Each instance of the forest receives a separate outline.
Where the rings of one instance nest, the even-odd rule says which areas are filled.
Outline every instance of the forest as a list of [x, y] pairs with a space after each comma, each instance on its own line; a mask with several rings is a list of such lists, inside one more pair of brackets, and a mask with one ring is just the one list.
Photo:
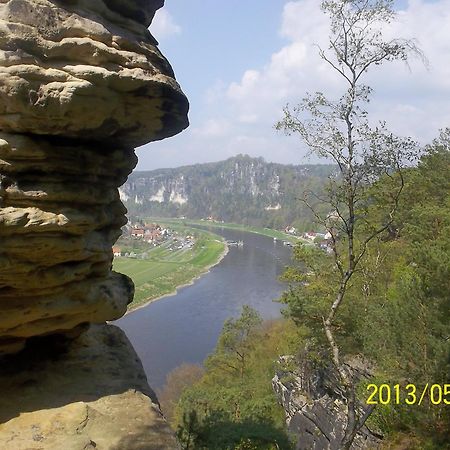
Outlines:
[[[348, 301], [337, 315], [336, 338], [345, 356], [360, 355], [370, 360], [374, 368], [370, 383], [406, 386], [412, 382], [419, 389], [428, 383], [445, 385], [450, 371], [450, 326], [448, 318], [450, 307], [450, 154], [450, 129], [446, 129], [423, 153], [417, 165], [406, 170], [404, 174], [405, 184], [395, 219], [388, 229], [371, 242], [364, 259], [349, 288]], [[329, 282], [337, 275], [330, 255], [316, 248], [299, 244], [294, 251], [292, 264], [282, 276], [288, 287], [279, 300], [284, 306], [284, 319], [264, 324], [256, 312], [245, 306], [240, 317], [226, 322], [214, 353], [206, 360], [204, 367], [184, 365], [169, 374], [167, 384], [160, 397], [163, 408], [185, 449], [285, 449], [294, 448], [296, 438], [286, 430], [284, 413], [272, 389], [271, 381], [280, 364], [279, 356], [292, 355], [297, 366], [307, 357], [315, 367], [329, 363], [328, 350], [321, 319], [335, 293], [335, 283]], [[421, 404], [408, 405], [403, 401], [377, 405], [367, 420], [367, 426], [383, 437], [383, 448], [446, 449], [450, 441], [450, 418], [448, 406], [450, 396], [447, 392], [440, 401], [431, 402], [429, 397]], [[391, 178], [387, 175], [373, 184], [367, 194], [370, 198], [369, 219], [377, 221], [383, 206], [384, 193], [390, 189]], [[369, 393], [366, 380], [357, 387], [358, 402], [365, 403]]]

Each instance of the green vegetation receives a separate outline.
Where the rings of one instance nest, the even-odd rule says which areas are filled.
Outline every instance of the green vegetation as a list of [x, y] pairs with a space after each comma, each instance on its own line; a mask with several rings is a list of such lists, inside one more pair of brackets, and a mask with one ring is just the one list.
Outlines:
[[[417, 167], [406, 170], [401, 205], [391, 226], [369, 245], [365, 257], [348, 290], [348, 301], [336, 316], [335, 334], [343, 356], [356, 354], [364, 356], [375, 364], [374, 383], [392, 385], [414, 383], [419, 389], [427, 383], [447, 384], [450, 371], [449, 324], [450, 295], [450, 130], [446, 130], [428, 149]], [[278, 404], [272, 391], [271, 380], [277, 369], [277, 360], [280, 355], [308, 355], [318, 362], [328, 361], [328, 344], [324, 333], [322, 319], [336, 293], [333, 283], [337, 276], [332, 256], [314, 247], [298, 245], [294, 251], [294, 264], [283, 276], [290, 286], [281, 299], [286, 306], [285, 319], [263, 324], [254, 311], [245, 306], [241, 317], [226, 322], [214, 352], [205, 362], [204, 367], [184, 365], [169, 375], [166, 386], [159, 396], [164, 410], [185, 449], [250, 449], [291, 449], [290, 437], [285, 432], [284, 412]], [[437, 450], [448, 448], [450, 419], [448, 405], [431, 405], [427, 397], [422, 405], [378, 405], [369, 419], [368, 425], [385, 436], [382, 449], [400, 448]], [[367, 194], [370, 201], [365, 213], [369, 224], [380, 220], [385, 194], [395, 181], [386, 175], [373, 184]], [[358, 386], [358, 396], [363, 402], [367, 397], [366, 385]], [[358, 242], [362, 235], [358, 231], [354, 237]]]
[[[336, 99], [323, 92], [308, 93], [296, 107], [284, 107], [284, 117], [276, 127], [298, 137], [315, 156], [337, 164], [337, 177], [330, 177], [323, 194], [316, 192], [303, 196], [304, 203], [309, 206], [317, 221], [330, 235], [332, 258], [323, 258], [310, 248], [297, 251], [297, 256], [308, 268], [308, 275], [302, 279], [304, 288], [296, 305], [297, 313], [307, 309], [312, 304], [307, 321], [319, 316], [322, 335], [322, 345], [334, 367], [344, 396], [346, 417], [343, 436], [335, 445], [344, 450], [350, 450], [356, 435], [374, 410], [372, 405], [358, 404], [354, 378], [343, 358], [346, 343], [339, 340], [337, 336], [346, 334], [355, 340], [356, 324], [341, 320], [343, 314], [350, 311], [354, 322], [367, 316], [368, 302], [358, 312], [354, 306], [363, 295], [352, 298], [352, 289], [358, 282], [362, 271], [373, 276], [373, 269], [368, 263], [370, 252], [385, 233], [392, 228], [404, 186], [404, 170], [417, 157], [418, 145], [411, 139], [394, 135], [382, 121], [374, 125], [367, 108], [374, 88], [366, 84], [368, 72], [372, 72], [377, 66], [394, 61], [408, 61], [413, 56], [423, 57], [414, 40], [393, 38], [384, 34], [385, 27], [396, 17], [393, 2], [389, 0], [323, 0], [320, 7], [330, 20], [330, 29], [327, 48], [319, 48], [319, 56], [330, 72], [343, 85]], [[312, 203], [319, 197], [330, 208], [325, 215]], [[382, 183], [382, 191], [378, 191], [379, 196], [371, 192], [374, 182]], [[398, 288], [397, 302], [403, 296]], [[367, 288], [369, 281], [365, 280], [361, 286]], [[376, 203], [376, 213], [370, 213]], [[405, 279], [412, 276], [404, 272]], [[314, 282], [319, 278], [321, 286]], [[363, 333], [367, 333], [368, 323]]]
[[233, 230], [249, 232], [274, 238], [284, 241], [288, 241], [292, 243], [296, 243], [300, 241], [305, 241], [304, 239], [284, 232], [272, 229], [231, 223], [225, 223], [201, 220], [169, 218], [157, 218], [153, 217], [148, 219], [160, 223], [167, 224], [172, 226], [181, 224], [189, 226], [190, 225], [215, 228], [221, 228]]
[[[405, 386], [411, 382], [420, 390], [427, 384], [443, 384], [449, 382], [450, 364], [450, 320], [450, 129], [446, 129], [426, 151], [417, 168], [410, 168], [404, 174], [405, 186], [395, 219], [387, 229], [369, 244], [364, 258], [347, 291], [347, 301], [337, 313], [334, 329], [336, 341], [344, 355], [362, 354], [377, 365], [374, 382]], [[292, 284], [281, 300], [287, 305], [286, 315], [308, 331], [307, 339], [309, 350], [320, 356], [328, 353], [328, 345], [323, 329], [323, 318], [336, 294], [337, 288], [334, 281], [340, 277], [331, 257], [315, 249], [298, 246], [293, 253], [297, 265], [285, 272], [284, 279]], [[389, 442], [411, 441], [411, 448], [438, 449], [447, 448], [450, 441], [450, 417], [448, 405], [443, 402], [433, 406], [427, 398], [422, 405], [378, 405], [369, 419], [370, 426], [381, 431]], [[365, 214], [368, 223], [377, 223], [388, 200], [385, 193], [392, 191], [392, 184], [397, 181], [390, 176], [384, 176], [375, 183], [367, 194], [370, 202]], [[354, 235], [357, 246], [367, 230], [362, 229]], [[361, 386], [361, 398], [367, 398], [366, 390]]]
[[[394, 61], [408, 61], [411, 55], [423, 57], [414, 40], [385, 38], [384, 32], [395, 17], [394, 2], [390, 0], [323, 0], [320, 5], [330, 20], [329, 46], [318, 49], [321, 60], [337, 78], [342, 89], [338, 97], [333, 99], [322, 92], [308, 93], [294, 109], [287, 106], [277, 128], [298, 137], [315, 156], [334, 162], [334, 172], [309, 186], [299, 182], [298, 171], [281, 173], [279, 168], [242, 157], [224, 162], [218, 171], [209, 166], [199, 184], [184, 190], [190, 201], [170, 212], [191, 218], [208, 217], [254, 226], [261, 225], [278, 229], [297, 220], [300, 228], [309, 226], [312, 219], [328, 232], [327, 252], [313, 246], [296, 245], [293, 265], [282, 277], [291, 285], [280, 300], [286, 305], [285, 317], [297, 326], [289, 337], [296, 336], [297, 346], [289, 347], [284, 328], [264, 336], [257, 313], [245, 307], [241, 317], [226, 322], [215, 351], [205, 362], [205, 373], [184, 390], [172, 416], [184, 449], [262, 449], [289, 448], [288, 438], [283, 432], [283, 413], [276, 405], [270, 387], [276, 357], [283, 353], [296, 354], [299, 367], [306, 362], [333, 370], [345, 417], [342, 421], [343, 435], [329, 445], [344, 450], [350, 450], [357, 433], [366, 424], [383, 436], [386, 447], [437, 449], [450, 448], [449, 380], [450, 360], [450, 128], [446, 129], [426, 150], [416, 166], [420, 147], [412, 139], [395, 136], [382, 121], [374, 125], [368, 106], [373, 89], [364, 83], [368, 73], [380, 65]], [[358, 382], [347, 362], [356, 355], [373, 363], [371, 384], [400, 387], [398, 396], [373, 404], [367, 404], [366, 381]], [[151, 215], [158, 215], [167, 205], [162, 202]], [[269, 196], [272, 186], [284, 198]], [[426, 386], [437, 386], [438, 395], [431, 390], [425, 395]], [[410, 395], [412, 385], [416, 386], [416, 397]], [[325, 435], [326, 431], [317, 426], [315, 432]]]
[[119, 242], [124, 252], [136, 251], [139, 258], [119, 257], [114, 258], [113, 269], [130, 277], [135, 284], [135, 296], [130, 308], [134, 308], [144, 303], [174, 292], [177, 288], [190, 282], [219, 261], [225, 249], [225, 244], [219, 236], [202, 230], [196, 230], [181, 226], [176, 229], [183, 233], [195, 236], [195, 245], [191, 248], [174, 248], [172, 239], [156, 247], [152, 247], [147, 243], [136, 240], [130, 240], [125, 243]]
[[279, 354], [289, 352], [298, 347], [300, 338], [297, 330], [291, 321], [279, 320], [263, 324], [257, 313], [250, 307], [244, 306], [240, 317], [226, 321], [214, 352], [205, 361], [205, 370], [203, 374], [198, 375], [198, 369], [185, 367], [182, 373], [189, 374], [197, 374], [193, 385], [184, 390], [175, 409], [173, 409], [174, 402], [168, 397], [167, 392], [179, 392], [175, 386], [179, 386], [179, 377], [169, 376], [167, 385], [161, 396], [165, 400], [162, 404], [163, 410], [172, 420], [172, 426], [178, 430], [178, 435], [184, 449], [208, 450], [221, 449], [265, 449], [270, 450], [281, 449], [285, 450], [293, 448], [285, 431], [284, 412], [277, 402], [270, 383], [277, 366], [276, 362]]

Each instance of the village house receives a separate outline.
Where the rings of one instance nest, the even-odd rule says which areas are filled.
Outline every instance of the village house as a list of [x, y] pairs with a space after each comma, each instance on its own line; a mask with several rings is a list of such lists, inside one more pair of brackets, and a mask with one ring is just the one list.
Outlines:
[[295, 227], [291, 226], [287, 226], [284, 230], [286, 233], [294, 235], [297, 233], [297, 229]]
[[157, 241], [161, 241], [165, 238], [171, 235], [170, 234], [169, 230], [162, 228], [161, 225], [154, 223], [146, 223], [145, 225], [135, 226], [131, 228], [130, 234], [132, 238], [142, 240], [146, 242], [155, 244]]
[[312, 231], [303, 233], [302, 237], [311, 241], [315, 241], [313, 240], [316, 238], [317, 234], [316, 232], [310, 232]]
[[144, 240], [150, 243], [155, 241], [161, 238], [162, 236], [162, 229], [160, 225], [153, 223], [149, 224], [145, 224], [144, 231]]
[[116, 257], [120, 257], [121, 255], [121, 248], [117, 246], [113, 246], [112, 248], [113, 256]]
[[144, 236], [145, 231], [144, 228], [132, 228], [131, 233], [131, 237], [136, 238], [143, 238]]
[[153, 242], [161, 238], [162, 237], [161, 230], [159, 229], [146, 229], [145, 232], [144, 236], [144, 240], [148, 242]]
[[328, 232], [324, 234], [322, 233], [317, 233], [317, 237], [321, 238], [321, 240], [317, 242], [316, 240], [316, 245], [321, 249], [327, 251], [327, 253], [332, 253], [333, 249], [332, 248], [332, 236], [330, 232]]

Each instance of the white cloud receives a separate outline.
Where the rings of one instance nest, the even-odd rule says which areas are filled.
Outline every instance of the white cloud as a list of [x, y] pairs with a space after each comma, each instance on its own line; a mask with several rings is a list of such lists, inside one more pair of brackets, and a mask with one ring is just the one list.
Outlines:
[[180, 34], [182, 30], [180, 26], [176, 23], [174, 19], [167, 10], [166, 8], [162, 8], [157, 11], [154, 18], [152, 23], [149, 28], [151, 32], [157, 40], [169, 38], [169, 37]]
[[250, 124], [254, 124], [258, 122], [258, 115], [254, 114], [243, 114], [238, 117], [239, 122], [244, 123]]
[[[333, 97], [338, 96], [345, 86], [340, 78], [318, 55], [317, 44], [326, 50], [329, 30], [328, 18], [321, 12], [319, 0], [298, 0], [285, 3], [281, 20], [280, 33], [287, 43], [272, 54], [268, 54], [266, 64], [260, 67], [251, 67], [244, 71], [239, 79], [229, 83], [218, 82], [206, 92], [202, 115], [211, 118], [202, 124], [194, 124], [191, 133], [186, 134], [186, 159], [190, 154], [198, 160], [218, 160], [237, 153], [248, 153], [254, 156], [262, 156], [271, 161], [302, 163], [306, 150], [295, 137], [286, 137], [273, 129], [274, 123], [282, 117], [282, 108], [287, 103], [293, 105], [299, 102], [307, 92], [322, 91]], [[415, 39], [429, 61], [429, 69], [418, 60], [411, 61], [411, 71], [402, 63], [387, 63], [369, 72], [365, 81], [375, 90], [369, 107], [373, 120], [385, 120], [390, 128], [396, 133], [413, 137], [423, 143], [430, 142], [437, 134], [439, 129], [450, 125], [450, 0], [409, 0], [406, 7], [398, 13], [398, 20], [384, 30], [390, 36]]]
[[206, 104], [212, 104], [217, 103], [223, 100], [224, 94], [225, 89], [226, 91], [227, 85], [223, 80], [216, 80], [216, 82], [210, 87], [206, 90], [204, 97]]
[[[423, 0], [410, 0], [406, 9], [398, 12], [398, 20], [384, 30], [389, 36], [415, 38], [429, 61], [429, 70], [419, 60], [411, 61], [411, 70], [402, 63], [388, 63], [370, 73], [365, 81], [375, 89], [370, 109], [373, 118], [380, 120], [385, 119], [395, 132], [412, 136], [422, 142], [428, 142], [437, 134], [438, 128], [450, 125], [448, 118], [450, 114], [450, 72], [450, 0], [440, 0], [430, 3]], [[318, 0], [300, 0], [285, 3], [280, 34], [288, 39], [289, 43], [271, 56], [266, 66], [258, 70], [246, 70], [239, 82], [231, 83], [226, 92], [234, 120], [243, 122], [241, 118], [252, 117], [251, 124], [260, 119], [261, 128], [258, 132], [259, 136], [266, 134], [264, 127], [280, 118], [282, 106], [288, 102], [295, 105], [307, 92], [322, 91], [331, 96], [338, 96], [344, 85], [338, 75], [323, 61], [319, 58], [317, 45], [326, 50], [330, 20], [321, 12]], [[249, 136], [254, 132], [255, 128], [248, 130]]]
[[310, 45], [319, 43], [324, 40], [328, 34], [329, 28], [329, 20], [320, 10], [320, 1], [314, 0], [305, 0], [301, 1], [293, 1], [286, 3], [283, 10], [282, 23], [280, 33], [283, 36], [294, 42], [302, 41]]
[[210, 119], [198, 127], [194, 127], [191, 131], [193, 135], [202, 137], [213, 138], [222, 137], [228, 135], [230, 129], [230, 125], [227, 120], [219, 119]]

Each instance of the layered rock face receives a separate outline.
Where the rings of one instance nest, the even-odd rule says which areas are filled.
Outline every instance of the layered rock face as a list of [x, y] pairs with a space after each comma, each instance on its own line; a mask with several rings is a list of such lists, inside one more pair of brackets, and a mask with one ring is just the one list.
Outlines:
[[125, 144], [131, 147], [173, 135], [186, 127], [187, 103], [176, 82], [169, 64], [156, 48], [156, 42], [146, 28], [161, 1], [129, 0], [1, 0], [0, 5], [0, 57], [2, 64], [0, 70], [0, 129], [7, 132], [70, 137]]
[[147, 29], [162, 0], [0, 0], [0, 355], [20, 351], [29, 337], [52, 334], [76, 335], [88, 323], [98, 323], [118, 318], [124, 314], [133, 294], [133, 284], [126, 276], [111, 272], [112, 256], [111, 247], [120, 234], [120, 228], [126, 221], [117, 188], [124, 182], [136, 163], [133, 147], [176, 134], [187, 126], [187, 101], [175, 80], [171, 67], [157, 49], [156, 42]]
[[[335, 370], [330, 367], [318, 367], [306, 359], [299, 363], [292, 357], [281, 357], [280, 364], [289, 368], [278, 371], [272, 381], [273, 388], [286, 414], [286, 422], [290, 433], [297, 438], [296, 450], [339, 450], [347, 420], [344, 396]], [[371, 430], [365, 425], [360, 429], [355, 438], [352, 445], [352, 450], [374, 450], [380, 448], [382, 436]], [[370, 367], [367, 362], [357, 358], [347, 362], [347, 367], [356, 383], [371, 376]]]

